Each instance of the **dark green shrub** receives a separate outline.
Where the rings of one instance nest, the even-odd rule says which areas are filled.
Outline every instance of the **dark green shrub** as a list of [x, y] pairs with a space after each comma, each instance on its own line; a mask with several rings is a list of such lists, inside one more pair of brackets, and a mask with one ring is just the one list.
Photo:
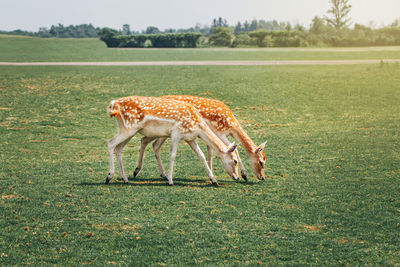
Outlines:
[[202, 35], [203, 34], [197, 33], [185, 33], [182, 41], [183, 43], [183, 47], [191, 48], [195, 48], [196, 47], [199, 40]]
[[145, 43], [148, 38], [148, 35], [142, 34], [138, 35], [118, 35], [116, 38], [118, 39], [119, 43], [118, 47], [122, 47], [128, 48], [126, 47], [137, 48], [141, 48], [145, 47]]
[[116, 35], [116, 32], [111, 32], [107, 29], [100, 33], [102, 34], [100, 39], [106, 43], [108, 47], [137, 47], [141, 48], [145, 47], [147, 43], [151, 43], [151, 47], [172, 47], [176, 48], [183, 47], [196, 47], [198, 41], [201, 36], [201, 33], [179, 33], [157, 34], [148, 34], [126, 35]]
[[118, 38], [116, 38], [118, 32], [112, 29], [108, 28], [102, 28], [98, 33], [99, 37], [100, 35], [100, 40], [104, 41], [106, 43], [107, 47], [117, 47], [119, 46], [119, 42]]

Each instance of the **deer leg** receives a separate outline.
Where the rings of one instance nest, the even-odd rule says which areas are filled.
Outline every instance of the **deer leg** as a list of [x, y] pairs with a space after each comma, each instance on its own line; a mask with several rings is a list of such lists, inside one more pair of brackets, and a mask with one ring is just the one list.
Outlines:
[[187, 142], [195, 153], [198, 155], [205, 167], [208, 175], [210, 179], [214, 185], [218, 185], [218, 184], [213, 175], [212, 171], [207, 163], [206, 159], [202, 151], [195, 140], [191, 141], [189, 141]]
[[165, 173], [162, 163], [160, 155], [160, 149], [162, 145], [165, 141], [168, 138], [164, 137], [159, 137], [161, 138], [157, 138], [157, 139], [153, 144], [153, 149], [155, 153], [156, 160], [158, 165], [159, 173], [160, 171], [160, 176], [165, 179], [168, 179], [167, 175]]
[[209, 168], [212, 170], [212, 162], [213, 152], [211, 147], [207, 145], [208, 163]]
[[[239, 165], [240, 165], [241, 171], [241, 175], [244, 180], [247, 181], [247, 176], [245, 168], [243, 163], [239, 155], [238, 150], [237, 148], [235, 151], [235, 152], [237, 156]], [[222, 135], [218, 137], [227, 145], [231, 144], [230, 143], [230, 142], [226, 136], [227, 135]]]
[[108, 182], [114, 177], [115, 171], [114, 161], [113, 154], [115, 149], [117, 145], [123, 142], [127, 139], [133, 136], [137, 132], [135, 131], [133, 132], [126, 132], [120, 133], [115, 136], [107, 142], [108, 155], [109, 155], [110, 168], [108, 176], [106, 180], [106, 183], [110, 183]]
[[176, 156], [177, 149], [180, 138], [175, 136], [171, 136], [170, 153], [170, 161], [169, 170], [168, 181], [169, 185], [173, 185], [173, 178], [172, 180], [173, 169], [174, 163]]
[[125, 145], [130, 141], [132, 137], [128, 137], [126, 140], [116, 146], [115, 151], [115, 153], [118, 164], [120, 176], [124, 181], [126, 183], [128, 183], [128, 179], [125, 174], [123, 165], [122, 160], [122, 151]]
[[148, 137], [144, 136], [141, 140], [140, 152], [139, 153], [138, 163], [136, 168], [133, 174], [134, 179], [140, 171], [142, 167], [144, 154], [145, 150], [145, 149], [149, 143], [153, 141], [156, 138], [152, 137]]
[[237, 149], [236, 148], [235, 152], [237, 156], [239, 165], [240, 165], [241, 173], [242, 178], [246, 181], [247, 181], [247, 174], [243, 163], [240, 157]]

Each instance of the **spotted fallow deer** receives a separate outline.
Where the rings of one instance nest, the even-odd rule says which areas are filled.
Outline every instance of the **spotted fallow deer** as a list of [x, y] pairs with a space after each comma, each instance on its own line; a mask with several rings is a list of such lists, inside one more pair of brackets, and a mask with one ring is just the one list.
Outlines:
[[113, 177], [115, 172], [113, 155], [114, 149], [117, 159], [121, 178], [128, 184], [128, 180], [124, 172], [121, 155], [123, 148], [136, 133], [138, 132], [149, 138], [160, 137], [171, 137], [170, 154], [170, 161], [168, 179], [168, 184], [173, 185], [172, 173], [177, 150], [178, 142], [182, 139], [187, 142], [194, 152], [199, 156], [205, 167], [208, 175], [214, 185], [218, 185], [208, 165], [204, 155], [196, 142], [196, 138], [200, 138], [209, 146], [216, 151], [217, 156], [220, 158], [226, 171], [233, 179], [237, 180], [239, 176], [237, 167], [238, 159], [235, 152], [236, 144], [227, 145], [218, 138], [207, 125], [197, 110], [190, 104], [184, 102], [166, 98], [131, 96], [111, 101], [107, 109], [109, 115], [116, 118], [119, 128], [119, 133], [107, 142], [110, 165], [110, 170], [106, 182], [107, 184]]
[[[186, 95], [169, 95], [167, 96], [162, 96], [163, 99], [178, 100], [192, 104], [199, 112], [210, 128], [225, 144], [229, 144], [228, 136], [231, 136], [241, 144], [250, 158], [251, 165], [258, 179], [264, 180], [264, 168], [266, 159], [263, 150], [266, 144], [266, 141], [257, 147], [251, 139], [240, 125], [230, 109], [223, 103], [221, 101], [194, 96]], [[142, 138], [140, 150], [140, 155], [138, 161], [138, 165], [134, 172], [134, 178], [138, 174], [142, 167], [144, 151], [145, 147], [156, 138], [146, 137]], [[153, 145], [161, 176], [165, 176], [159, 156], [159, 151], [160, 147], [165, 140], [165, 138], [159, 138]], [[208, 165], [212, 170], [212, 147], [207, 146], [208, 156]], [[240, 159], [239, 155], [236, 151], [240, 165], [243, 179], [247, 180], [247, 175], [243, 164]]]

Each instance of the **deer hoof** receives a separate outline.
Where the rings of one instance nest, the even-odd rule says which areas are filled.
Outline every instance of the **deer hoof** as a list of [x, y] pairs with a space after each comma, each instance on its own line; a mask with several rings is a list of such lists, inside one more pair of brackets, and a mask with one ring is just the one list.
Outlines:
[[134, 172], [133, 175], [135, 179], [137, 175], [140, 171], [140, 168], [137, 167]]
[[106, 179], [105, 184], [109, 184], [110, 181], [113, 177], [114, 176], [110, 173], [108, 173], [108, 175]]
[[220, 186], [219, 185], [218, 182], [212, 182], [212, 184], [216, 187]]
[[168, 177], [164, 174], [160, 174], [160, 177], [166, 180], [168, 180]]

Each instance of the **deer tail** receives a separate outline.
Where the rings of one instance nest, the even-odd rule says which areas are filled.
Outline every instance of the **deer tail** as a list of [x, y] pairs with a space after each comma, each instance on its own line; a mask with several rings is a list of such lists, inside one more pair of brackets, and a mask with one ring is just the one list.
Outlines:
[[120, 115], [120, 110], [119, 112], [118, 104], [114, 102], [116, 101], [114, 100], [112, 101], [111, 102], [107, 108], [107, 113], [108, 113], [110, 117], [114, 117]]

